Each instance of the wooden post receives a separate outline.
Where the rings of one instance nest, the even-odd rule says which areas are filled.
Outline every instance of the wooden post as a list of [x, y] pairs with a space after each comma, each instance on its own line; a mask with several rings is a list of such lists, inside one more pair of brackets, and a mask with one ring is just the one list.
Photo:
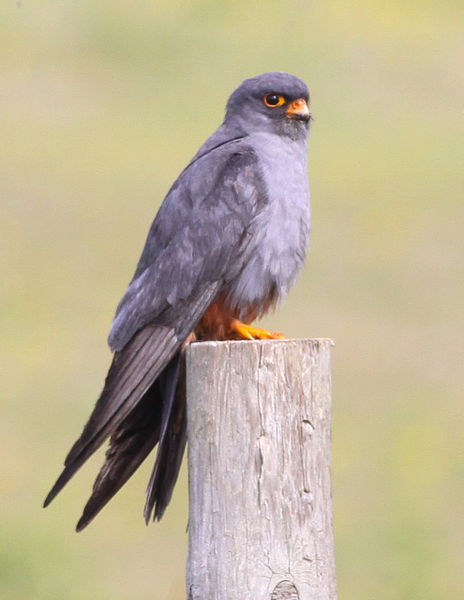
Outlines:
[[187, 570], [187, 600], [336, 600], [336, 593], [330, 476], [330, 431], [331, 423], [330, 340], [324, 339], [194, 343], [187, 348], [187, 383], [190, 513], [189, 522], [189, 552]]

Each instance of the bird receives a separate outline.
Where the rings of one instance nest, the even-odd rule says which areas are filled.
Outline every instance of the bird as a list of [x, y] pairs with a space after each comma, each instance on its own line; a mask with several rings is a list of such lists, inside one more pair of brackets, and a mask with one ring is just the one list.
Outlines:
[[76, 528], [82, 531], [121, 488], [157, 445], [156, 457], [147, 488], [144, 515], [146, 522], [161, 519], [173, 493], [186, 444], [186, 409], [182, 356], [186, 345], [192, 341], [238, 339], [279, 339], [283, 335], [253, 326], [252, 322], [274, 308], [286, 295], [304, 264], [310, 233], [310, 197], [307, 167], [307, 144], [312, 116], [309, 110], [309, 89], [300, 78], [285, 72], [268, 72], [243, 81], [228, 99], [224, 121], [200, 148], [170, 188], [151, 226], [133, 277], [117, 308], [108, 339], [113, 356], [102, 392], [81, 434], [67, 455], [62, 472], [43, 503], [46, 507], [94, 452], [110, 438], [105, 459]]

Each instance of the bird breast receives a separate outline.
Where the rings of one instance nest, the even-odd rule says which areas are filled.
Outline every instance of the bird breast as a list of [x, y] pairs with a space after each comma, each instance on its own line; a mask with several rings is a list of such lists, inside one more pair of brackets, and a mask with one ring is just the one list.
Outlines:
[[306, 141], [302, 140], [297, 141], [270, 134], [257, 134], [250, 137], [258, 159], [267, 197], [267, 203], [251, 225], [251, 244], [244, 267], [232, 284], [228, 294], [233, 304], [241, 310], [246, 310], [251, 306], [263, 309], [258, 312], [265, 312], [270, 305], [282, 299], [293, 284], [303, 264], [309, 240], [310, 222], [309, 186], [307, 170], [307, 154]]

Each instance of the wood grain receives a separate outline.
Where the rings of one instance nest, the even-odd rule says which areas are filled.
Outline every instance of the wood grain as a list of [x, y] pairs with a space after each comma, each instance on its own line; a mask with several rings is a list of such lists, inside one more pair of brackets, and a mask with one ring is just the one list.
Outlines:
[[187, 597], [191, 600], [336, 600], [330, 473], [331, 401], [330, 352], [331, 341], [326, 339], [305, 339], [240, 342], [208, 342], [191, 344], [187, 350], [187, 384], [190, 506], [189, 531], [189, 555], [187, 569]]

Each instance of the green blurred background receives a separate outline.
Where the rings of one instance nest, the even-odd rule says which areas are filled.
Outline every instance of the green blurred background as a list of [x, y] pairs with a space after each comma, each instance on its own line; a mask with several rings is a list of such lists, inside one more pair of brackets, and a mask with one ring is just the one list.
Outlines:
[[313, 218], [312, 250], [301, 278], [282, 309], [266, 323], [293, 337], [333, 337], [334, 416], [333, 431], [333, 483], [339, 595], [345, 600], [462, 599], [464, 587], [463, 445], [464, 163], [464, 27], [462, 2], [428, 0], [344, 2], [300, 1], [91, 2], [4, 0], [0, 7], [1, 247], [1, 459], [0, 596], [9, 599], [184, 599], [187, 504], [185, 471], [164, 521], [146, 529], [141, 516], [150, 460], [86, 531], [78, 535], [72, 531], [103, 455], [96, 456], [46, 512], [40, 505], [100, 391], [110, 356], [105, 340], [115, 307], [133, 271], [150, 223], [168, 187], [205, 138], [221, 121], [226, 98], [243, 78], [268, 70], [288, 70], [309, 82], [315, 118], [310, 146]]

